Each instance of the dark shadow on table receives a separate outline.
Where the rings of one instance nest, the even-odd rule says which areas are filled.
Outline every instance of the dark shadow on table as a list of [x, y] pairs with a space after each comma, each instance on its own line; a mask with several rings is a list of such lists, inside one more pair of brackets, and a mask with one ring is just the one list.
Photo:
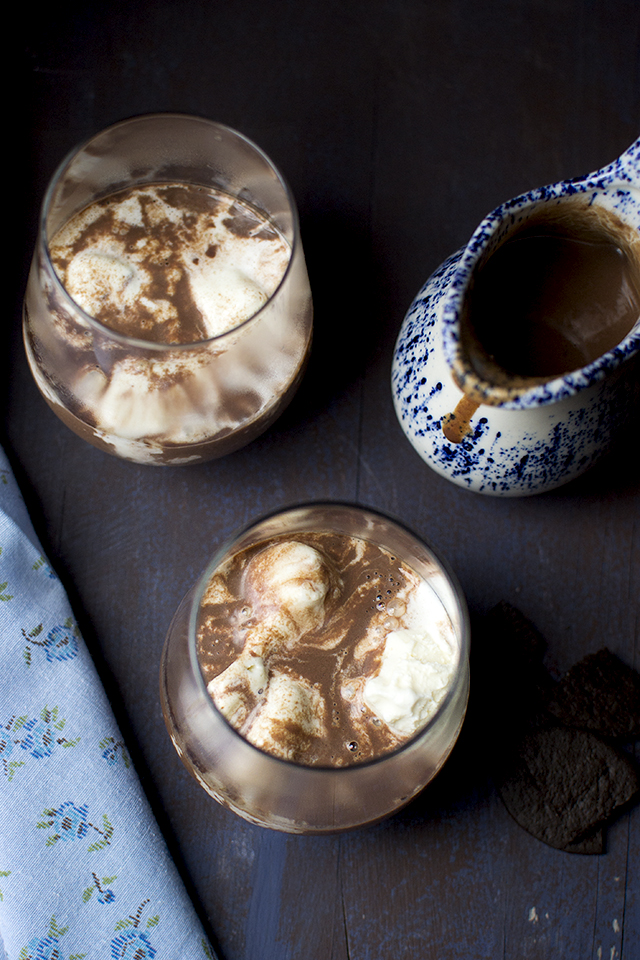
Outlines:
[[348, 392], [366, 373], [380, 351], [397, 331], [391, 328], [379, 306], [381, 288], [390, 282], [372, 247], [368, 223], [364, 217], [338, 211], [316, 212], [307, 215], [303, 225], [303, 240], [314, 305], [314, 329], [311, 356], [305, 376], [293, 403], [273, 429], [290, 429], [306, 425], [327, 408], [331, 402]]
[[[458, 739], [449, 757], [433, 781], [390, 821], [403, 826], [444, 816], [449, 817], [456, 811], [469, 810], [486, 801], [495, 791], [491, 775], [491, 757], [502, 748], [500, 730], [495, 728], [495, 710], [488, 692], [477, 680], [477, 674], [484, 675], [488, 668], [483, 647], [472, 650], [471, 677], [469, 702], [465, 719]], [[477, 637], [481, 628], [482, 618], [476, 615], [472, 620], [472, 640]]]

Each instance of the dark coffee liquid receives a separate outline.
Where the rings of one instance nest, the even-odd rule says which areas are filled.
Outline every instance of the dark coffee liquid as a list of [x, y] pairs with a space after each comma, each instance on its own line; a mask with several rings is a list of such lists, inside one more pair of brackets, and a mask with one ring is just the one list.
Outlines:
[[640, 301], [629, 259], [615, 243], [606, 239], [594, 242], [554, 233], [544, 233], [515, 236], [503, 244], [479, 271], [468, 301], [466, 323], [468, 357], [477, 373], [494, 382], [503, 374], [508, 378], [550, 378], [581, 368], [618, 344], [632, 328], [640, 313]]

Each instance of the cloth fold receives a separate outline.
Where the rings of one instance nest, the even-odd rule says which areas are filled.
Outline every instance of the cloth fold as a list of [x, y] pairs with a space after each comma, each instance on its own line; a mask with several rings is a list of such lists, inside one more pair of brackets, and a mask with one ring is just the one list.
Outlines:
[[4, 451], [0, 447], [0, 951], [9, 960], [203, 960], [215, 958], [147, 802], [93, 662], [81, 636], [64, 589], [44, 555]]

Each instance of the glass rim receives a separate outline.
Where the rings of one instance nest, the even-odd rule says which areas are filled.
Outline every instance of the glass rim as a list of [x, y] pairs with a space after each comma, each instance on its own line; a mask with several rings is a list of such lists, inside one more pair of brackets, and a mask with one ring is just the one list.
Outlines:
[[[225, 124], [200, 116], [175, 112], [156, 112], [132, 116], [113, 123], [87, 138], [70, 150], [57, 166], [49, 181], [42, 201], [38, 223], [38, 234], [37, 243], [43, 251], [48, 269], [58, 292], [72, 309], [78, 312], [88, 327], [119, 344], [139, 350], [147, 350], [162, 356], [172, 353], [200, 349], [230, 339], [240, 331], [257, 320], [279, 295], [289, 276], [300, 245], [300, 228], [298, 211], [293, 193], [286, 179], [277, 166], [255, 142], [239, 131]], [[289, 259], [285, 270], [277, 286], [260, 308], [232, 328], [212, 337], [191, 342], [170, 344], [133, 337], [114, 330], [84, 310], [70, 295], [56, 271], [51, 258], [47, 222], [52, 202], [61, 179], [75, 158], [90, 145], [106, 134], [121, 127], [158, 120], [175, 120], [201, 124], [223, 131], [244, 143], [263, 160], [266, 166], [271, 169], [282, 188], [291, 214], [292, 230]], [[190, 180], [177, 180], [174, 182], [192, 184]], [[163, 181], [148, 181], [149, 186]], [[207, 183], [196, 185], [206, 187]]]
[[[199, 693], [207, 704], [207, 709], [224, 723], [228, 730], [252, 751], [279, 764], [313, 775], [330, 773], [341, 776], [382, 763], [407, 751], [433, 727], [457, 693], [465, 664], [469, 661], [471, 627], [467, 603], [459, 581], [451, 566], [431, 544], [408, 527], [403, 521], [380, 510], [354, 502], [338, 500], [314, 500], [294, 503], [273, 509], [235, 530], [216, 550], [191, 591], [187, 638], [190, 665]], [[198, 657], [196, 646], [197, 620], [201, 600], [212, 575], [234, 544], [253, 529], [276, 517], [317, 508], [328, 508], [342, 512], [355, 511], [375, 517], [395, 526], [426, 550], [444, 576], [452, 592], [460, 617], [460, 633], [453, 678], [445, 695], [428, 721], [411, 736], [393, 749], [364, 761], [341, 766], [318, 764], [306, 764], [280, 757], [251, 743], [230, 723], [209, 695]]]

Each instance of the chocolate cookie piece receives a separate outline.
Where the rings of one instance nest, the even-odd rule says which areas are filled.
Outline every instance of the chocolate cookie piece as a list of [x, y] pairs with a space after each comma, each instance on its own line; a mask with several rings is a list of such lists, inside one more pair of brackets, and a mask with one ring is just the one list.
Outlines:
[[507, 808], [516, 821], [532, 835], [555, 848], [577, 852], [600, 852], [594, 831], [640, 791], [640, 778], [632, 761], [610, 745], [590, 733], [561, 726], [550, 726], [531, 731], [523, 736], [498, 780], [498, 789]]
[[473, 627], [472, 667], [474, 696], [482, 701], [481, 705], [485, 721], [497, 727], [503, 740], [511, 739], [523, 725], [528, 725], [532, 717], [542, 708], [549, 695], [551, 680], [542, 662], [546, 644], [536, 627], [516, 608], [503, 600]]
[[500, 601], [488, 614], [485, 621], [486, 631], [492, 635], [493, 641], [502, 654], [506, 654], [523, 668], [537, 668], [541, 662], [546, 648], [546, 642], [540, 633], [530, 620], [517, 608], [505, 601]]
[[632, 740], [640, 737], [640, 674], [625, 664], [606, 648], [587, 656], [573, 666], [556, 686], [547, 706], [548, 711], [557, 719], [566, 725], [574, 728], [591, 731], [608, 738], [626, 740]]

